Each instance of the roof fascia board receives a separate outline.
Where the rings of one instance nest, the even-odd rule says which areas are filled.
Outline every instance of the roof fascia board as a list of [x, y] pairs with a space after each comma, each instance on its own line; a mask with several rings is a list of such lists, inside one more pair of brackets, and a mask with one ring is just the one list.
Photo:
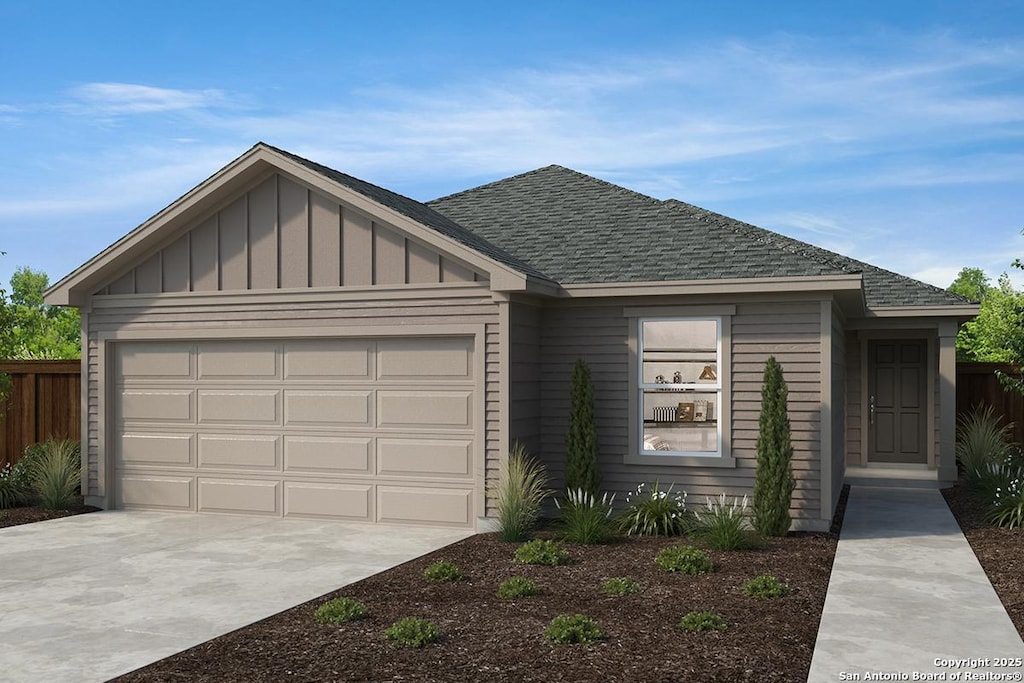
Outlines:
[[653, 295], [680, 295], [767, 292], [826, 292], [859, 291], [863, 288], [861, 274], [796, 277], [736, 278], [725, 279], [654, 282], [598, 283], [571, 284], [562, 286], [563, 296], [577, 298]]
[[884, 318], [929, 317], [949, 317], [967, 319], [975, 317], [980, 312], [980, 305], [966, 304], [957, 306], [932, 306], [900, 307], [878, 307], [868, 309], [867, 317]]
[[503, 291], [522, 291], [527, 289], [527, 276], [502, 263], [481, 254], [473, 249], [355, 191], [273, 150], [264, 147], [260, 150], [267, 155], [269, 160], [290, 175], [341, 202], [347, 203], [370, 216], [379, 216], [390, 224], [406, 232], [422, 243], [449, 253], [476, 269], [487, 272], [493, 289]]

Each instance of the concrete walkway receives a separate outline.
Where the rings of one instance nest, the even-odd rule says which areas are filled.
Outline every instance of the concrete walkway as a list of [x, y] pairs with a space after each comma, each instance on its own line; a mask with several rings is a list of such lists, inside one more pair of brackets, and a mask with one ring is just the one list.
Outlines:
[[181, 513], [133, 512], [114, 510], [0, 529], [0, 682], [86, 683], [104, 681], [469, 536], [468, 530]]
[[[1024, 644], [938, 490], [854, 486], [851, 490], [808, 679], [810, 683], [841, 681], [902, 680], [1019, 680], [1024, 667]], [[1002, 674], [1005, 678], [984, 677], [989, 673]], [[944, 674], [945, 677], [927, 678], [925, 674]]]

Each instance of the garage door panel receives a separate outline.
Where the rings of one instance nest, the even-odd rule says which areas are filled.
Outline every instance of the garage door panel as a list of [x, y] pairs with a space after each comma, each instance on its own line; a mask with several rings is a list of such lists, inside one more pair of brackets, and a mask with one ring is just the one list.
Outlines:
[[284, 493], [285, 505], [285, 516], [310, 517], [324, 517], [360, 521], [372, 521], [372, 485], [331, 484], [289, 481], [285, 483]]
[[306, 391], [286, 390], [285, 395], [285, 419], [287, 425], [329, 425], [368, 426], [370, 422], [370, 391]]
[[121, 477], [118, 485], [119, 491], [118, 507], [131, 507], [151, 509], [178, 510], [194, 510], [193, 477], [175, 477], [126, 474]]
[[379, 485], [377, 489], [377, 521], [396, 523], [420, 523], [456, 526], [470, 526], [472, 503], [472, 491], [468, 489], [459, 489], [391, 486]]
[[379, 390], [377, 394], [377, 426], [391, 428], [442, 428], [467, 429], [472, 427], [472, 391], [458, 391]]
[[378, 378], [384, 380], [410, 380], [434, 378], [457, 379], [465, 380], [472, 378], [472, 361], [471, 342], [466, 339], [397, 339], [378, 341]]
[[198, 462], [200, 467], [238, 468], [280, 470], [280, 436], [256, 436], [210, 435], [200, 434], [198, 441]]
[[452, 440], [430, 440], [407, 438], [386, 438], [382, 437], [377, 439], [377, 452], [378, 474], [391, 475], [434, 476], [471, 476], [472, 441], [468, 439]]
[[192, 455], [193, 451], [193, 437], [192, 433], [180, 434], [129, 434], [121, 434], [118, 450], [119, 463], [124, 465], [173, 466], [192, 466], [194, 463]]
[[198, 511], [206, 511], [276, 515], [280, 514], [281, 481], [208, 478], [209, 477], [198, 477]]
[[289, 342], [284, 345], [285, 369], [285, 379], [369, 379], [371, 374], [371, 342], [327, 340], [318, 341]]
[[278, 404], [280, 392], [276, 390], [200, 390], [198, 394], [199, 412], [199, 420], [200, 424], [217, 423], [279, 424]]
[[198, 367], [200, 380], [217, 379], [242, 379], [246, 380], [271, 379], [278, 377], [278, 344], [248, 341], [203, 343], [198, 345]]
[[129, 420], [145, 422], [178, 423], [194, 423], [193, 393], [190, 389], [166, 390], [156, 389], [146, 390], [123, 389], [120, 396], [118, 420], [123, 421]]
[[115, 356], [115, 375], [125, 379], [188, 379], [192, 376], [191, 347], [179, 344], [157, 343], [137, 343], [128, 347], [118, 346]]
[[371, 462], [372, 458], [372, 439], [368, 437], [320, 437], [286, 436], [284, 446], [286, 472], [327, 472], [367, 474], [372, 472]]

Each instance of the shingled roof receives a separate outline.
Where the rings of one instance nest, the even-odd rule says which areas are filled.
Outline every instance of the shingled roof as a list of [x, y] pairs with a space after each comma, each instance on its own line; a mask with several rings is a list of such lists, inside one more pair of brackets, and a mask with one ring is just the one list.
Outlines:
[[428, 202], [428, 206], [561, 284], [705, 280], [737, 278], [862, 274], [867, 305], [871, 307], [930, 306], [954, 306], [969, 303], [966, 299], [927, 284], [677, 200], [659, 200], [561, 166], [549, 166]]

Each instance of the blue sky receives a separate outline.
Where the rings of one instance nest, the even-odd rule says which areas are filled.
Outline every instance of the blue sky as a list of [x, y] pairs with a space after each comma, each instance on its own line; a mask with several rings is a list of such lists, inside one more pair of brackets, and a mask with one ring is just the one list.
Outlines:
[[889, 2], [342, 2], [52, 2], [0, 0], [0, 150], [0, 283], [20, 265], [46, 271], [55, 282], [261, 139], [422, 201], [555, 162], [660, 198], [674, 197], [943, 286], [968, 264], [997, 277], [1024, 248], [1024, 1]]

